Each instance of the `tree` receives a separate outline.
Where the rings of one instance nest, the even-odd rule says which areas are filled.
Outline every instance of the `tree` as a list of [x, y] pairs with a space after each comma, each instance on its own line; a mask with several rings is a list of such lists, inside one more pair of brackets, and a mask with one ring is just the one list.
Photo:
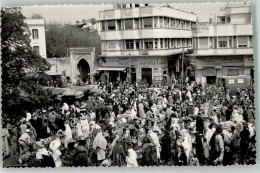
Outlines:
[[87, 20], [93, 25], [99, 22], [97, 21], [99, 20], [94, 19], [96, 18], [92, 18]]
[[46, 105], [50, 100], [50, 94], [42, 86], [49, 80], [49, 76], [45, 74], [45, 71], [49, 70], [51, 66], [46, 59], [42, 57], [35, 51], [34, 51], [30, 45], [30, 33], [29, 29], [27, 25], [24, 21], [25, 18], [20, 11], [14, 8], [2, 8], [1, 13], [2, 33], [1, 31], [2, 57], [2, 111], [8, 115], [13, 114], [19, 115], [26, 110], [30, 111], [34, 108], [40, 107]]
[[101, 52], [101, 44], [100, 37], [97, 32], [91, 32], [86, 29], [82, 29], [74, 25], [66, 25], [62, 26], [57, 24], [55, 25], [49, 25], [48, 27], [48, 31], [46, 31], [46, 42], [47, 56], [48, 58], [59, 57], [63, 57], [67, 56], [67, 52], [69, 48], [74, 47], [95, 47], [96, 49], [96, 55], [100, 54]]

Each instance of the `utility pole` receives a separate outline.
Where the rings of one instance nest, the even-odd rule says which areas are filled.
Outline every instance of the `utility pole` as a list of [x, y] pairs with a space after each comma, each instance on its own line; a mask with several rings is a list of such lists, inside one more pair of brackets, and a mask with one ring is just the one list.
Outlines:
[[[183, 81], [184, 73], [183, 68], [184, 54], [184, 47], [182, 48], [182, 52], [181, 61], [182, 59], [181, 64], [182, 68], [181, 71], [181, 103], [183, 103], [183, 97], [182, 99], [183, 93]], [[181, 117], [183, 112], [182, 104], [181, 107]]]

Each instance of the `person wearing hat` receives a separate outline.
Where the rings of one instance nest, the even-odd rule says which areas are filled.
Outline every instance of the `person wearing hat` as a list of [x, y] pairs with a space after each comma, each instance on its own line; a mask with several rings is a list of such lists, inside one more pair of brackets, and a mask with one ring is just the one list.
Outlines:
[[73, 166], [77, 167], [80, 166], [85, 166], [85, 167], [90, 165], [91, 164], [88, 156], [88, 152], [86, 148], [86, 139], [83, 137], [82, 137], [78, 139], [77, 138], [76, 143], [75, 152], [73, 156], [74, 160]]

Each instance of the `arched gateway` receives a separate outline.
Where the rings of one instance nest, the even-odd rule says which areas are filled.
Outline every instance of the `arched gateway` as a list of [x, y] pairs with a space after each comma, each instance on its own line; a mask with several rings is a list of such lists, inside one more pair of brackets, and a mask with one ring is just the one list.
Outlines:
[[78, 63], [77, 66], [77, 70], [78, 68], [79, 76], [77, 77], [81, 78], [81, 80], [85, 83], [90, 80], [88, 73], [89, 74], [90, 72], [90, 67], [88, 63], [85, 59], [81, 59]]
[[47, 60], [52, 66], [51, 70], [50, 70], [46, 73], [53, 76], [64, 76], [65, 78], [69, 78], [72, 83], [76, 83], [77, 80], [80, 79], [84, 82], [88, 82], [92, 81], [93, 83], [93, 72], [95, 68], [95, 48], [93, 47], [78, 47], [74, 48], [70, 48], [69, 51], [70, 55], [69, 57], [59, 58], [47, 58]]

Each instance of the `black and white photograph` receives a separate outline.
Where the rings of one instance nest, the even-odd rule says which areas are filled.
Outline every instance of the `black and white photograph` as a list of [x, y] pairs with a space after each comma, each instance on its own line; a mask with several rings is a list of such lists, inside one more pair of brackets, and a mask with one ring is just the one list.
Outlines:
[[2, 100], [1, 104], [2, 168], [15, 168], [102, 167], [205, 166], [256, 165], [256, 134], [254, 72], [254, 42], [252, 8], [252, 2], [191, 2], [187, 0], [182, 3], [133, 3], [64, 5], [12, 6], [1, 7], [1, 92]]

